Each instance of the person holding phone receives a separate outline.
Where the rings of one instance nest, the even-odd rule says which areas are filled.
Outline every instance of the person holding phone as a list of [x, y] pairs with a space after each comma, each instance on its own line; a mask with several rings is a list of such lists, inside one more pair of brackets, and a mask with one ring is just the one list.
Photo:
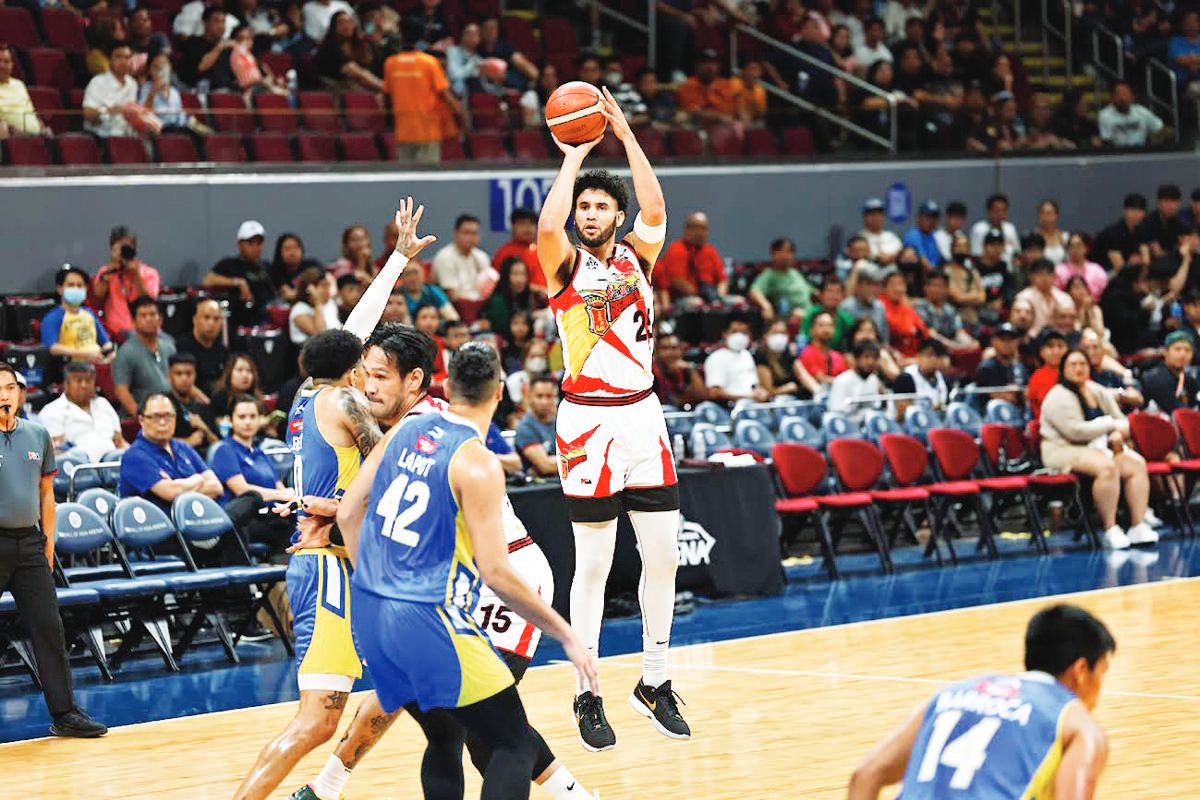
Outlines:
[[147, 296], [157, 299], [160, 288], [160, 276], [156, 269], [138, 258], [138, 242], [136, 234], [126, 226], [118, 225], [110, 232], [110, 260], [101, 266], [91, 285], [91, 292], [94, 300], [93, 305], [103, 309], [103, 323], [109, 335], [123, 341], [133, 329], [133, 320], [129, 305], [138, 297]]

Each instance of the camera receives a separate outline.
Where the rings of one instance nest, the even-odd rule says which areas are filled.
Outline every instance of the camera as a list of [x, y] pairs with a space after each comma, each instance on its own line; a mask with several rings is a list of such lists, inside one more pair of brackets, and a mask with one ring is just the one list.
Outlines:
[[125, 260], [132, 260], [136, 258], [137, 252], [136, 247], [132, 244], [127, 243], [121, 246], [120, 253], [121, 258]]

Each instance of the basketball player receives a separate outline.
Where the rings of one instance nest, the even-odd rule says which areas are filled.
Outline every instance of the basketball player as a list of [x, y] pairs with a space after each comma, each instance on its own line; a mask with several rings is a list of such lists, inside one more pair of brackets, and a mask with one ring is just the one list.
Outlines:
[[[656, 176], [616, 102], [605, 88], [602, 109], [612, 131], [624, 145], [640, 210], [629, 234], [619, 240], [616, 233], [626, 222], [628, 194], [624, 181], [602, 170], [578, 174], [584, 159], [599, 140], [576, 146], [557, 143], [566, 157], [541, 210], [538, 233], [538, 252], [564, 351], [563, 399], [557, 415], [556, 437], [561, 479], [574, 532], [576, 564], [570, 596], [571, 622], [593, 655], [598, 651], [606, 582], [613, 562], [618, 514], [624, 504], [636, 535], [643, 564], [639, 590], [643, 629], [643, 672], [628, 701], [637, 712], [651, 719], [659, 733], [681, 740], [691, 736], [667, 676], [667, 654], [674, 611], [677, 540], [680, 518], [677, 479], [662, 408], [652, 389], [653, 323], [652, 267], [663, 246], [666, 230], [665, 200]], [[594, 752], [614, 747], [617, 739], [605, 716], [600, 692], [579, 674], [574, 709], [583, 747]], [[571, 217], [580, 245], [573, 246], [563, 228]]]
[[1090, 713], [1096, 704], [1116, 643], [1104, 624], [1081, 608], [1064, 604], [1048, 607], [1031, 618], [1025, 635], [1025, 674], [992, 674], [970, 679], [941, 690], [899, 729], [869, 754], [850, 779], [849, 800], [875, 800], [883, 787], [903, 780], [903, 800], [1091, 800], [1109, 753], [1106, 735]]
[[560, 640], [569, 659], [593, 684], [598, 683], [596, 662], [569, 626], [512, 570], [503, 536], [504, 474], [495, 456], [486, 450], [482, 439], [503, 391], [498, 353], [484, 344], [468, 343], [455, 352], [449, 366], [450, 410], [418, 416], [393, 428], [368, 458], [348, 490], [337, 517], [350, 555], [358, 568], [352, 583], [354, 625], [372, 673], [381, 707], [388, 714], [414, 700], [422, 711], [442, 708], [492, 751], [484, 773], [482, 799], [526, 798], [537, 749], [512, 676], [470, 614], [477, 602], [481, 575], [507, 606]]
[[330, 541], [330, 527], [319, 520], [335, 516], [341, 496], [358, 471], [361, 461], [382, 436], [365, 396], [352, 385], [363, 351], [362, 337], [376, 326], [391, 289], [406, 263], [435, 239], [415, 234], [424, 207], [413, 212], [413, 200], [402, 200], [395, 220], [400, 231], [397, 247], [348, 320], [346, 329], [324, 331], [308, 339], [300, 357], [308, 378], [289, 414], [288, 439], [294, 457], [293, 486], [299, 499], [298, 527], [290, 551], [286, 588], [294, 619], [300, 702], [296, 718], [264, 748], [234, 798], [258, 800], [270, 794], [304, 755], [330, 739], [337, 727], [354, 681], [361, 676], [361, 663], [350, 631], [349, 604], [350, 568], [343, 545]]

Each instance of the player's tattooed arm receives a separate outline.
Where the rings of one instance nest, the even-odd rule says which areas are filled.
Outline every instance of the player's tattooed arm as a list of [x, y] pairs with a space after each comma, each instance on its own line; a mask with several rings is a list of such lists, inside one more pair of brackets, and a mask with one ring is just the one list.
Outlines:
[[369, 402], [362, 392], [352, 387], [344, 387], [340, 393], [339, 400], [339, 407], [350, 422], [351, 431], [361, 455], [367, 455], [382, 436], [379, 426], [370, 412]]

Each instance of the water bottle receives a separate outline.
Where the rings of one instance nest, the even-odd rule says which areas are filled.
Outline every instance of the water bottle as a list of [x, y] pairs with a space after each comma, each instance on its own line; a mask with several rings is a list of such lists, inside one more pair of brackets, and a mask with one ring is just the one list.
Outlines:
[[695, 445], [693, 457], [698, 460], [705, 460], [707, 457], [706, 446], [706, 442], [703, 436], [695, 437]]
[[298, 85], [298, 77], [295, 69], [289, 69], [286, 73], [287, 89], [292, 102], [295, 103], [297, 99]]
[[686, 456], [686, 450], [685, 441], [683, 435], [676, 433], [672, 439], [672, 448], [674, 459], [677, 464], [681, 462]]

